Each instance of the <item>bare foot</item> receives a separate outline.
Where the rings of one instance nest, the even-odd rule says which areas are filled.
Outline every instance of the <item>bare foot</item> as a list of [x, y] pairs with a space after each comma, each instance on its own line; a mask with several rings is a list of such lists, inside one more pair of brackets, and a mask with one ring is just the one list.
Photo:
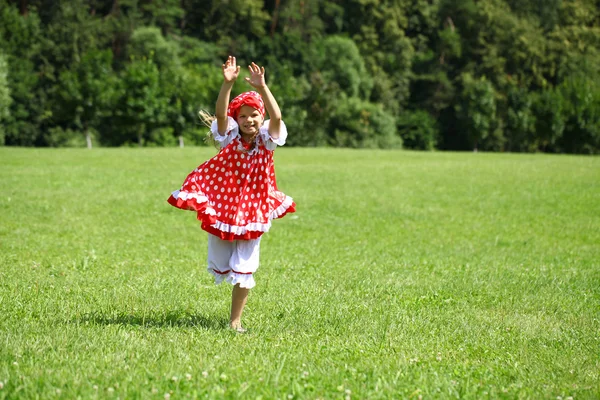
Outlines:
[[234, 324], [235, 323], [231, 323], [229, 327], [237, 333], [247, 333], [247, 329], [243, 328], [240, 323]]

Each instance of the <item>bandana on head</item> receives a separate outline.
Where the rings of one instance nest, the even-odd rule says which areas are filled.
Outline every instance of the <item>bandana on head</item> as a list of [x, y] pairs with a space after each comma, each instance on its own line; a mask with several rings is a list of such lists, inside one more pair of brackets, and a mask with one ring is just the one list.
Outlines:
[[249, 106], [259, 111], [264, 119], [265, 113], [265, 108], [264, 103], [260, 94], [254, 91], [250, 91], [241, 94], [234, 98], [229, 104], [227, 114], [233, 118], [237, 121], [240, 109], [244, 105]]

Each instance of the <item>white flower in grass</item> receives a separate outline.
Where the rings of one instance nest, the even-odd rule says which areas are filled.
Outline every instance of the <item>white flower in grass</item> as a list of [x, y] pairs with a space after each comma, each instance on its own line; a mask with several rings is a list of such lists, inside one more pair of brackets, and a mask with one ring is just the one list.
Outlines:
[[165, 400], [169, 400], [171, 396], [170, 393], [166, 393], [164, 396], [164, 398]]
[[220, 379], [223, 381], [227, 381], [228, 378], [226, 374], [224, 373], [223, 372], [220, 376]]
[[207, 371], [203, 371], [202, 374], [202, 375], [205, 379], [208, 375], [208, 372]]
[[441, 361], [442, 360], [442, 356], [440, 352], [438, 352], [436, 358], [437, 361]]
[[188, 373], [187, 372], [185, 376], [187, 380], [191, 380], [192, 376], [192, 375]]
[[178, 377], [176, 376], [174, 376], [170, 379], [174, 382], [176, 382], [178, 379]]
[[108, 392], [112, 394], [114, 392], [114, 388], [113, 387], [109, 387], [107, 390]]
[[152, 394], [157, 394], [158, 392], [159, 391], [155, 388], [152, 388], [151, 391]]
[[2, 382], [0, 382], [0, 390], [3, 389], [4, 385], [4, 383]]
[[93, 388], [96, 392], [98, 390], [98, 386], [97, 385], [93, 385]]

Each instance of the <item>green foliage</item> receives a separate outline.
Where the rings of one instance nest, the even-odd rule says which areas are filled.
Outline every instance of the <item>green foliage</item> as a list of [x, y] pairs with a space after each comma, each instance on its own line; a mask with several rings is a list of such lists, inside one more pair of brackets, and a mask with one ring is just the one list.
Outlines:
[[152, 1], [142, 2], [139, 6], [145, 21], [152, 25], [159, 26], [163, 33], [178, 32], [181, 19], [185, 16], [185, 11], [181, 6], [181, 0], [163, 0], [159, 2]]
[[561, 151], [558, 142], [562, 137], [565, 127], [565, 109], [564, 98], [558, 90], [552, 89], [547, 89], [537, 94], [534, 98], [533, 107], [536, 118], [535, 122], [536, 124], [535, 128], [536, 134], [535, 139], [536, 149], [542, 151], [551, 151], [556, 152]]
[[[92, 50], [82, 56], [80, 61], [67, 70], [62, 71], [59, 77], [59, 89], [57, 93], [57, 100], [54, 113], [55, 118], [64, 120], [69, 126], [73, 126], [87, 134], [92, 127], [98, 126], [103, 118], [108, 118], [112, 116], [112, 111], [116, 104], [117, 88], [118, 83], [112, 69], [112, 53], [108, 50], [102, 51]], [[51, 146], [56, 145], [48, 142]]]
[[187, 127], [181, 134], [184, 142], [184, 146], [190, 145], [197, 146], [206, 146], [207, 144], [206, 138], [209, 133], [210, 135], [209, 128], [199, 124], [195, 127]]
[[398, 132], [403, 142], [404, 147], [417, 150], [434, 150], [436, 146], [437, 142], [438, 129], [436, 120], [427, 112], [422, 110], [416, 110], [414, 111], [407, 111], [397, 118], [397, 126]]
[[475, 78], [471, 75], [466, 73], [462, 75], [462, 90], [459, 97], [459, 101], [455, 106], [455, 110], [459, 125], [463, 131], [469, 143], [474, 150], [480, 149], [490, 149], [494, 144], [494, 134], [498, 126], [498, 122], [496, 116], [496, 95], [492, 83], [488, 81], [485, 77]]
[[311, 93], [311, 86], [305, 77], [295, 77], [291, 68], [286, 68], [286, 66], [281, 66], [276, 68], [273, 75], [269, 75], [268, 79], [271, 90], [278, 100], [280, 108], [284, 114], [284, 120], [287, 128], [290, 134], [286, 142], [289, 145], [310, 146], [325, 145], [326, 141], [324, 137], [324, 132], [321, 125], [321, 131], [316, 131], [317, 127], [312, 127], [311, 122], [311, 116], [306, 109], [306, 99]]
[[[355, 97], [368, 98], [373, 83], [366, 71], [365, 65], [358, 48], [352, 40], [347, 38], [335, 36], [330, 36], [325, 39], [322, 44], [322, 58], [318, 66], [325, 80], [338, 85], [339, 91], [344, 93], [349, 97]], [[337, 60], [332, 64], [331, 59]]]
[[600, 83], [596, 81], [590, 81], [584, 77], [578, 76], [574, 76], [561, 84], [558, 89], [563, 98], [565, 128], [560, 145], [565, 152], [572, 153], [585, 153], [589, 154], [600, 153]]
[[346, 12], [344, 28], [357, 45], [364, 60], [369, 74], [375, 78], [375, 85], [371, 94], [371, 100], [384, 105], [391, 113], [396, 114], [401, 110], [409, 96], [412, 63], [415, 55], [415, 47], [411, 40], [405, 33], [409, 23], [408, 14], [408, 2], [402, 0], [370, 1], [355, 0], [344, 2]]
[[[229, 53], [236, 56], [243, 75], [233, 88], [233, 95], [249, 89], [243, 78], [251, 61], [265, 66], [269, 84], [282, 108], [284, 120], [290, 129], [289, 145], [318, 146], [331, 143], [362, 146], [363, 137], [347, 138], [361, 129], [337, 124], [338, 114], [352, 108], [346, 102], [359, 98], [369, 114], [373, 106], [397, 118], [395, 137], [403, 136], [409, 147], [463, 150], [578, 152], [597, 153], [595, 99], [595, 90], [572, 82], [575, 78], [595, 82], [600, 74], [600, 9], [596, 0], [385, 0], [223, 1], [57, 0], [0, 0], [0, 52], [8, 63], [7, 87], [12, 102], [3, 117], [4, 142], [8, 145], [43, 146], [54, 145], [55, 132], [96, 132], [96, 141], [106, 145], [170, 143], [199, 129], [198, 109], [212, 111], [221, 82], [220, 66]], [[166, 139], [167, 128], [172, 128], [172, 138]], [[148, 59], [153, 66], [141, 66]]]
[[508, 109], [506, 119], [505, 133], [507, 142], [506, 145], [506, 150], [511, 151], [535, 151], [537, 147], [534, 138], [536, 119], [534, 113], [532, 96], [524, 88], [511, 88], [508, 94]]
[[558, 23], [563, 0], [531, 0], [527, 1], [511, 0], [507, 0], [507, 2], [515, 14], [522, 17], [526, 17], [537, 22], [547, 31], [552, 30]]
[[[231, 0], [226, 2], [214, 0], [200, 3], [188, 0], [185, 8], [186, 12], [186, 23], [183, 32], [204, 41], [213, 42], [233, 53], [239, 53], [247, 50], [246, 46], [251, 40], [259, 38], [266, 34], [266, 25], [270, 20], [270, 16], [263, 10], [264, 6], [262, 0]], [[226, 57], [227, 53], [223, 53], [220, 59]]]
[[111, 144], [131, 144], [135, 143], [141, 146], [147, 142], [149, 133], [154, 129], [159, 127], [167, 120], [167, 102], [163, 95], [160, 84], [160, 73], [155, 63], [150, 59], [134, 59], [122, 73], [120, 91], [117, 103], [117, 110], [115, 114], [118, 123], [113, 137], [109, 138]]
[[82, 56], [88, 52], [102, 49], [108, 43], [108, 39], [103, 33], [102, 21], [89, 13], [88, 0], [59, 0], [53, 7], [52, 19], [44, 27], [44, 33], [42, 37], [42, 55], [47, 63], [51, 65], [52, 69], [49, 73], [69, 68], [71, 64], [79, 62]]
[[401, 138], [396, 135], [395, 120], [393, 116], [385, 111], [380, 105], [373, 104], [357, 98], [346, 98], [344, 95], [337, 104], [336, 108], [332, 113], [329, 123], [328, 130], [330, 144], [341, 147], [374, 148], [401, 148], [402, 144]]
[[178, 55], [179, 51], [179, 47], [176, 42], [166, 40], [163, 36], [159, 28], [155, 27], [141, 27], [133, 31], [128, 46], [127, 55], [134, 59], [151, 58], [160, 70], [171, 68], [176, 68], [180, 66], [180, 61]]
[[8, 85], [12, 100], [7, 121], [3, 124], [5, 132], [4, 142], [8, 145], [18, 145], [31, 146], [39, 144], [41, 134], [40, 129], [43, 120], [51, 114], [45, 110], [44, 104], [45, 93], [38, 92], [39, 78], [36, 63], [39, 59], [41, 48], [42, 37], [39, 18], [35, 13], [26, 18], [20, 16], [17, 9], [9, 4], [6, 0], [0, 0], [0, 49], [6, 58], [8, 66]]
[[177, 143], [176, 139], [174, 135], [174, 129], [171, 127], [160, 127], [152, 130], [149, 135], [146, 141], [146, 146], [153, 147], [160, 146], [171, 147], [176, 145]]
[[[86, 147], [86, 133], [80, 131], [69, 129], [64, 129], [60, 127], [55, 127], [48, 129], [44, 136], [44, 142], [50, 147]], [[90, 137], [96, 139], [97, 134], [88, 130]]]
[[12, 100], [10, 93], [10, 89], [7, 78], [8, 72], [8, 66], [4, 56], [0, 51], [0, 145], [4, 145], [5, 139], [4, 124], [9, 120], [10, 114], [10, 107]]

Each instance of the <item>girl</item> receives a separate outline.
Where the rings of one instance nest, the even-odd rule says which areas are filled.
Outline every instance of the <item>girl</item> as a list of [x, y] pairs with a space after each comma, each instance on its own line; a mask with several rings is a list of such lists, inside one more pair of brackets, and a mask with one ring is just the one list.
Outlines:
[[[276, 101], [265, 83], [264, 69], [253, 63], [249, 66], [250, 77], [244, 78], [256, 91], [242, 93], [229, 103], [231, 89], [239, 74], [240, 67], [236, 65], [236, 57], [229, 56], [222, 68], [224, 80], [216, 104], [216, 115], [211, 125], [211, 133], [221, 149], [217, 155], [199, 166], [187, 176], [180, 190], [174, 191], [167, 201], [172, 205], [182, 209], [195, 211], [203, 229], [208, 232], [208, 271], [214, 275], [217, 284], [225, 280], [233, 285], [230, 321], [230, 327], [241, 333], [246, 332], [241, 323], [241, 317], [250, 289], [255, 286], [253, 274], [259, 266], [259, 248], [261, 235], [269, 230], [272, 219], [283, 217], [287, 213], [295, 211], [295, 202], [277, 189], [273, 163], [273, 152], [277, 146], [284, 145], [287, 135], [286, 127], [281, 118], [281, 113]], [[265, 121], [265, 107], [271, 119]]]

